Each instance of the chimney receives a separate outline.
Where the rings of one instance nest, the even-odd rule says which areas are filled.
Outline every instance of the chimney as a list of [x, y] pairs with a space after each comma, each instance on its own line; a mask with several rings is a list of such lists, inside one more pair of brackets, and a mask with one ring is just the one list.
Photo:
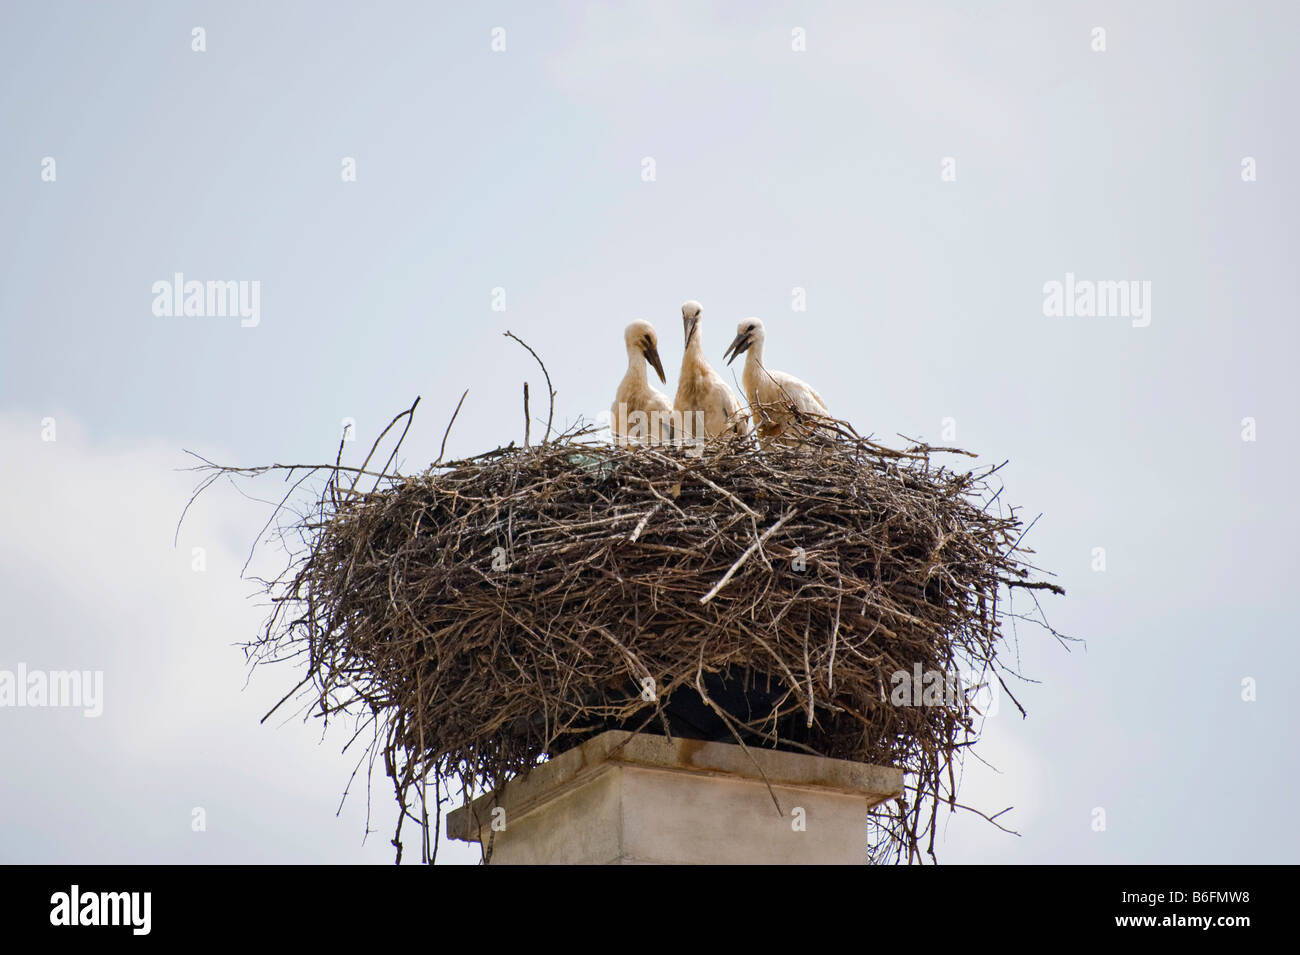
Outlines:
[[903, 792], [903, 770], [821, 757], [714, 742], [612, 731], [593, 738], [448, 814], [448, 837], [490, 846], [489, 864], [866, 864], [868, 809]]

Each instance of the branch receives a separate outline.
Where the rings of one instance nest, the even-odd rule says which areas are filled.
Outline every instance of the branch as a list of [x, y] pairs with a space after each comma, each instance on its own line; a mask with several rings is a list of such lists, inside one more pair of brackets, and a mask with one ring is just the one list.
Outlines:
[[535, 351], [526, 343], [510, 331], [506, 331], [504, 335], [514, 340], [523, 346], [534, 358], [541, 368], [546, 379], [550, 400], [546, 436], [541, 443], [545, 444], [549, 439], [552, 427], [554, 407], [554, 400], [556, 393], [553, 388], [550, 377], [545, 365]]
[[699, 599], [701, 604], [707, 604], [722, 588], [753, 553], [779, 528], [796, 512], [792, 508], [778, 520], [751, 545], [705, 596]]

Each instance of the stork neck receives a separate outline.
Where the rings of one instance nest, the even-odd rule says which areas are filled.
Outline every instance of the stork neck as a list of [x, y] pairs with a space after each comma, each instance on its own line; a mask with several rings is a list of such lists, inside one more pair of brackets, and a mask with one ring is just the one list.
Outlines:
[[703, 352], [702, 339], [698, 326], [684, 350], [684, 356], [690, 356], [698, 360], [703, 358]]
[[644, 354], [637, 345], [627, 345], [628, 365], [628, 374], [632, 379], [642, 382], [647, 381], [647, 361]]

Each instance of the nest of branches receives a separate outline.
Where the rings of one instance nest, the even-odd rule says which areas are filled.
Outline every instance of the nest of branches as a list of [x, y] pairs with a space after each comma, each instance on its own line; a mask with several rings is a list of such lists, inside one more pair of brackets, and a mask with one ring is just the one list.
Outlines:
[[[986, 701], [1000, 694], [1019, 706], [1003, 678], [1009, 598], [1018, 590], [1060, 589], [1038, 579], [1020, 542], [1026, 529], [989, 486], [994, 469], [954, 470], [936, 461], [957, 451], [919, 446], [892, 451], [837, 425], [798, 447], [761, 448], [737, 439], [693, 448], [618, 446], [574, 432], [535, 446], [501, 448], [409, 475], [326, 464], [321, 492], [280, 533], [297, 537], [288, 571], [266, 584], [274, 608], [264, 632], [246, 648], [257, 662], [292, 660], [305, 669], [295, 694], [313, 716], [356, 718], [356, 738], [371, 730], [364, 760], [381, 758], [401, 809], [393, 843], [401, 860], [403, 819], [421, 826], [423, 858], [431, 859], [443, 800], [492, 787], [610, 727], [727, 740], [904, 768], [905, 796], [875, 808], [870, 827], [872, 862], [933, 859], [937, 812], [957, 803], [959, 755], [978, 738]], [[215, 467], [215, 475], [267, 471]]]

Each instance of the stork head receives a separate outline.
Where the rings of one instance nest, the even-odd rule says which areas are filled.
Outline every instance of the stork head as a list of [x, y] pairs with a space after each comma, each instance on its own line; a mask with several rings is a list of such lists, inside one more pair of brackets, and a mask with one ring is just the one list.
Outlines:
[[638, 320], [628, 325], [625, 330], [625, 343], [630, 355], [641, 353], [654, 369], [662, 382], [667, 383], [657, 348], [657, 335], [653, 326], [648, 321]]
[[683, 304], [682, 313], [685, 339], [685, 343], [688, 347], [698, 330], [702, 308], [698, 301], [690, 300]]
[[749, 318], [741, 321], [738, 325], [737, 333], [724, 355], [728, 365], [741, 354], [747, 351], [753, 346], [758, 345], [760, 349], [765, 338], [765, 330], [762, 322], [757, 318]]

